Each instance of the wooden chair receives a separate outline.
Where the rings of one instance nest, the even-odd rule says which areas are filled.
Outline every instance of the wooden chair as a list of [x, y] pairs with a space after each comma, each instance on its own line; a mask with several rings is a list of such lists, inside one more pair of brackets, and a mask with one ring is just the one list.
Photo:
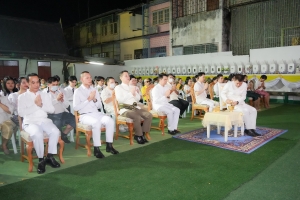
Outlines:
[[[80, 146], [87, 149], [87, 156], [91, 156], [91, 147], [94, 145], [91, 143], [92, 133], [92, 127], [91, 125], [87, 125], [79, 122], [79, 118], [80, 116], [78, 112], [79, 111], [74, 111], [75, 120], [76, 124], [76, 133], [75, 148], [76, 150]], [[79, 134], [84, 132], [86, 140], [86, 144], [81, 144], [79, 138]], [[105, 132], [106, 129], [103, 126], [101, 129], [101, 132]], [[104, 143], [106, 142], [102, 142], [100, 143]]]
[[[22, 121], [21, 117], [17, 117], [19, 118], [20, 131], [21, 139], [21, 148], [20, 146], [21, 152], [21, 162], [24, 162], [24, 159], [28, 160], [29, 164], [28, 172], [32, 172], [33, 168], [33, 158], [37, 158], [37, 156], [33, 156], [32, 154], [32, 150], [34, 147], [33, 142], [29, 134], [22, 129]], [[58, 153], [59, 153], [58, 156], [62, 164], [66, 162], [64, 161], [63, 157], [64, 143], [63, 139], [62, 141], [60, 136], [58, 142], [60, 147]], [[43, 136], [44, 138], [44, 142], [46, 145], [44, 150], [45, 150], [44, 156], [46, 156], [48, 153], [48, 144], [49, 140], [48, 135], [44, 132]], [[26, 143], [26, 148], [27, 154], [26, 156], [24, 152], [25, 146]]]
[[154, 118], [158, 118], [159, 120], [159, 124], [156, 128], [156, 126], [151, 126], [152, 129], [160, 130], [162, 133], [163, 136], [164, 134], [165, 120], [167, 119], [167, 115], [161, 112], [160, 112], [153, 110], [152, 103], [152, 96], [151, 94], [152, 90], [148, 92], [151, 93], [147, 96], [149, 97], [147, 101], [148, 101], [148, 110], [152, 115]]
[[[204, 105], [198, 104], [196, 102], [195, 93], [193, 87], [191, 87], [191, 92], [190, 92], [192, 100], [192, 107], [191, 120], [193, 120], [195, 118], [199, 119], [203, 119], [204, 117], [205, 116], [201, 113], [202, 111], [207, 112], [208, 112], [209, 108], [209, 106], [208, 105]], [[199, 116], [195, 116], [195, 111], [196, 111], [198, 110], [200, 111], [200, 113]]]
[[[119, 106], [117, 101], [115, 95], [113, 95], [113, 103], [116, 119], [116, 129], [115, 140], [119, 140], [118, 139], [119, 136], [124, 138], [129, 139], [130, 143], [130, 145], [133, 145], [133, 132], [134, 134], [133, 127], [133, 120], [129, 118], [122, 116], [119, 113]], [[119, 133], [119, 125], [125, 125], [128, 127], [129, 133], [128, 135], [124, 135]], [[151, 139], [149, 135], [149, 133], [145, 133], [145, 137], [149, 140]], [[143, 119], [141, 119], [141, 122], [143, 122]]]

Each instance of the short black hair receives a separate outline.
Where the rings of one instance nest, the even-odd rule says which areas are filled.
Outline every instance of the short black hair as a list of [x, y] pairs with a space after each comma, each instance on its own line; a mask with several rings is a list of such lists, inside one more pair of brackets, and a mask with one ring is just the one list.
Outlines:
[[50, 84], [54, 82], [58, 81], [57, 77], [55, 76], [51, 77], [50, 76], [47, 80], [47, 83]]
[[58, 80], [56, 81], [60, 81], [60, 77], [57, 75], [52, 76], [54, 77]]
[[77, 81], [77, 77], [75, 76], [69, 76], [68, 81], [72, 81], [71, 82], [75, 80], [76, 81]]
[[229, 75], [228, 78], [229, 81], [232, 81], [232, 77], [233, 79], [235, 77], [235, 73], [234, 75], [233, 73]]
[[223, 74], [218, 74], [217, 77], [218, 80], [220, 77], [223, 77]]
[[103, 80], [105, 80], [105, 78], [101, 76], [97, 76], [95, 79], [97, 82]]
[[261, 75], [261, 77], [259, 78], [266, 80], [267, 80], [267, 76], [265, 75]]
[[133, 75], [130, 75], [130, 80], [134, 78], [135, 79], [137, 78]]
[[107, 77], [106, 80], [107, 83], [110, 79], [115, 79], [112, 77]]
[[[157, 79], [160, 80], [164, 78], [162, 77], [168, 77], [168, 75], [163, 73], [162, 73], [158, 75]], [[171, 75], [172, 75], [172, 74], [171, 73]]]
[[235, 80], [239, 80], [237, 81], [242, 82], [244, 81], [244, 75], [240, 74], [235, 74], [234, 76]]
[[29, 82], [29, 78], [33, 76], [39, 77], [38, 76], [36, 73], [31, 73], [29, 74], [28, 74], [26, 78], [27, 82]]
[[127, 73], [129, 72], [126, 70], [124, 70], [119, 73], [120, 78], [123, 74], [124, 73], [126, 72]]
[[19, 77], [17, 82], [18, 82], [20, 85], [23, 79], [26, 79], [26, 77]]
[[217, 80], [217, 76], [216, 76], [212, 78], [212, 82], [213, 81]]
[[203, 72], [199, 72], [197, 75], [199, 76], [197, 78], [202, 76], [206, 74]]

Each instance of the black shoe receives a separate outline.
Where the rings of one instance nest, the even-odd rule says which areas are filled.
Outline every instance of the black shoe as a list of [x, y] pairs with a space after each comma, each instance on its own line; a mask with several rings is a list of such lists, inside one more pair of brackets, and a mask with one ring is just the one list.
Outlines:
[[261, 136], [261, 135], [257, 133], [255, 129], [250, 129], [251, 132], [256, 136]]
[[175, 135], [176, 133], [173, 129], [173, 131], [168, 130], [168, 133], [172, 135]]
[[54, 157], [50, 156], [52, 157], [48, 157], [47, 155], [46, 160], [46, 164], [50, 165], [52, 168], [59, 168], [60, 166], [60, 164], [56, 161]]
[[119, 152], [113, 148], [112, 143], [106, 143], [106, 152], [109, 152], [113, 154], [118, 154]]
[[104, 158], [105, 157], [101, 151], [100, 151], [99, 147], [94, 147], [94, 156], [97, 158]]
[[68, 140], [67, 134], [62, 133], [61, 135], [61, 139], [66, 143], [70, 143], [69, 138]]
[[177, 134], [182, 132], [179, 132], [181, 131], [175, 130], [173, 131]]
[[136, 136], [135, 134], [134, 138], [137, 142], [139, 144], [145, 144], [145, 142], [142, 136]]
[[245, 134], [252, 137], [256, 137], [256, 135], [251, 131], [247, 129], [245, 129], [244, 132]]
[[179, 118], [183, 118], [181, 114], [179, 117]]
[[45, 166], [46, 164], [44, 158], [42, 162], [41, 160], [38, 164], [37, 173], [39, 174], [43, 174], [45, 171]]
[[143, 139], [145, 143], [148, 143], [148, 141], [145, 136], [145, 132], [143, 132], [143, 134], [142, 139]]

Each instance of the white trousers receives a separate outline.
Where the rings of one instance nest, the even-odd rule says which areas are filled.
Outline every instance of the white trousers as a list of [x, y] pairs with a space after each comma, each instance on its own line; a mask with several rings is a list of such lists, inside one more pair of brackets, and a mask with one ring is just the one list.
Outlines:
[[199, 100], [195, 103], [203, 105], [208, 105], [209, 107], [209, 112], [212, 112], [215, 107], [219, 105], [219, 103], [213, 100], [209, 99], [204, 99], [206, 100], [199, 101]]
[[91, 125], [92, 127], [92, 134], [94, 146], [97, 147], [101, 146], [101, 128], [103, 125], [106, 129], [106, 142], [111, 143], [113, 142], [114, 130], [115, 124], [114, 120], [110, 117], [99, 112], [94, 112], [96, 113], [91, 113], [85, 114], [80, 116], [79, 121], [84, 124]]
[[236, 105], [234, 108], [235, 111], [238, 111], [243, 112], [243, 118], [245, 125], [245, 129], [256, 129], [256, 127], [257, 111], [254, 107], [247, 105], [249, 104], [243, 104], [239, 105]]
[[43, 133], [45, 132], [49, 137], [48, 149], [48, 153], [53, 154], [57, 154], [57, 145], [60, 134], [60, 132], [58, 128], [51, 122], [43, 122], [43, 123], [39, 125], [35, 124], [27, 124], [23, 126], [24, 130], [29, 134], [33, 142], [36, 153], [38, 157], [39, 158], [43, 158], [44, 154], [44, 150]]
[[176, 107], [171, 104], [167, 105], [164, 105], [158, 108], [157, 110], [166, 114], [167, 116], [168, 126], [168, 130], [173, 131], [173, 130], [177, 130], [179, 118], [180, 113], [180, 109]]

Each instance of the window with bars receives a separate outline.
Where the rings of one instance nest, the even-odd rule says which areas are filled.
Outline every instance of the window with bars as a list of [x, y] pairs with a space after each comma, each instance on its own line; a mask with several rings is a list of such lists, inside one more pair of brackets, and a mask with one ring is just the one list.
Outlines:
[[152, 25], [156, 25], [166, 23], [170, 22], [169, 21], [169, 8], [166, 9], [155, 11], [152, 13], [152, 17], [153, 17], [152, 21]]
[[173, 18], [177, 18], [189, 15], [195, 14], [201, 12], [209, 11], [219, 9], [219, 0], [173, 0], [172, 3], [172, 16]]
[[155, 47], [150, 49], [150, 57], [165, 57], [166, 55], [166, 46], [161, 46], [163, 47]]
[[187, 46], [183, 47], [183, 54], [186, 55], [192, 54], [196, 54], [211, 53], [218, 52], [218, 44], [213, 43], [209, 43], [207, 44], [202, 44], [191, 46]]

